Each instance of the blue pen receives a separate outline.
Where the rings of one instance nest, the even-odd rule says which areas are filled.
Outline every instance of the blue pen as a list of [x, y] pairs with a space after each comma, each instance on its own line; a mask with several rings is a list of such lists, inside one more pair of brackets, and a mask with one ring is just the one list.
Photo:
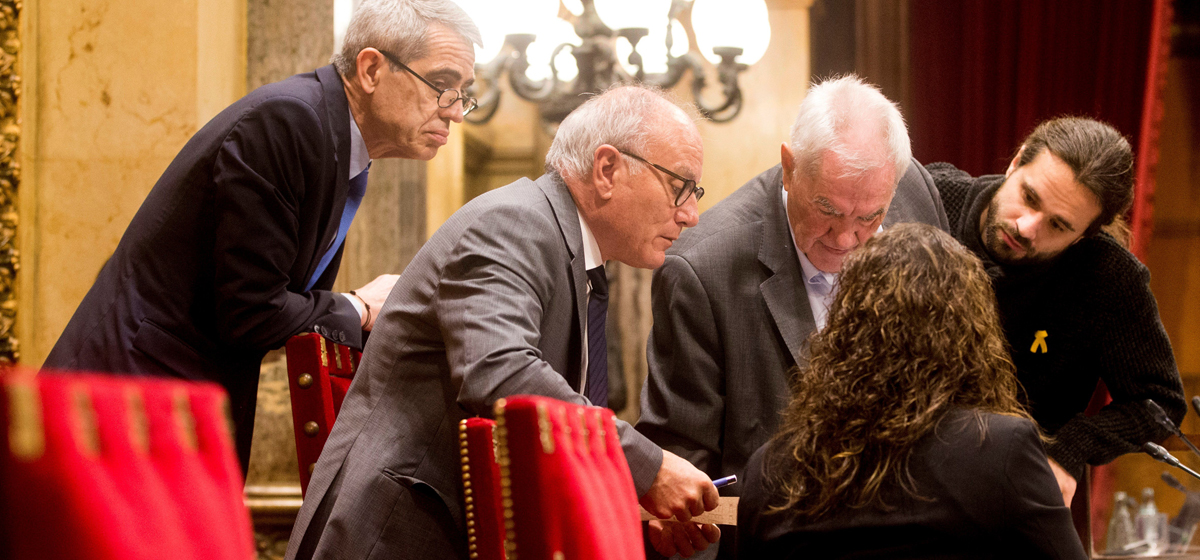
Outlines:
[[717, 479], [713, 481], [713, 485], [717, 488], [721, 488], [723, 487], [737, 482], [737, 475], [730, 475], [730, 476]]

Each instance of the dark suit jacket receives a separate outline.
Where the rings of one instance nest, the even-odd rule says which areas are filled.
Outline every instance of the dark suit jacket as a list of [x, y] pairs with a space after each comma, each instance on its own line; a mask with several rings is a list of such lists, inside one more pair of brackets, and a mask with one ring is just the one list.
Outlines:
[[[664, 448], [688, 460], [714, 479], [734, 474], [740, 476], [749, 456], [778, 430], [778, 415], [788, 400], [787, 372], [803, 360], [805, 340], [816, 329], [782, 201], [782, 169], [777, 165], [758, 176], [703, 214], [697, 227], [686, 230], [668, 252], [664, 265], [655, 272], [652, 284], [653, 326], [648, 345], [649, 375], [643, 390], [639, 430]], [[914, 160], [900, 182], [884, 223], [923, 222], [947, 229], [947, 220], [937, 190], [927, 172]], [[739, 484], [723, 489], [722, 494], [737, 495]]]
[[[459, 421], [472, 416], [490, 417], [496, 399], [515, 394], [536, 394], [581, 404], [582, 337], [587, 304], [583, 244], [577, 209], [568, 189], [554, 173], [532, 181], [525, 179], [475, 198], [441, 226], [402, 273], [380, 313], [353, 382], [315, 470], [289, 542], [288, 558], [394, 558], [427, 560], [465, 556], [466, 547], [458, 433]], [[618, 421], [619, 436], [639, 495], [648, 489], [661, 466], [662, 451], [625, 423]]]
[[764, 479], [763, 464], [768, 445], [754, 454], [747, 466], [738, 513], [738, 557], [793, 559], [806, 558], [1004, 558], [1087, 558], [1032, 423], [1025, 419], [981, 413], [987, 427], [982, 429], [975, 411], [956, 409], [949, 411], [936, 430], [919, 442], [907, 464], [921, 498], [914, 498], [896, 486], [884, 486], [880, 495], [894, 510], [842, 508], [816, 522], [798, 520], [787, 513], [767, 514], [768, 505], [783, 505], [773, 489], [772, 476]]
[[348, 106], [341, 79], [331, 65], [257, 89], [218, 114], [187, 143], [154, 186], [47, 359], [46, 368], [167, 376], [218, 381], [230, 394], [239, 454], [244, 466], [248, 458], [260, 364], [264, 354], [302, 331], [315, 331], [343, 344], [361, 346], [360, 318], [351, 303], [328, 290], [338, 270], [341, 249], [311, 292], [303, 290], [337, 231], [348, 190], [350, 124]]

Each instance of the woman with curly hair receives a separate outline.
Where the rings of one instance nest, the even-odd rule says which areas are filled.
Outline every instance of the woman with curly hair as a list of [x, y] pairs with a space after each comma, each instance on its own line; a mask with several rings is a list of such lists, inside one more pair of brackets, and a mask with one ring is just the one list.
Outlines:
[[949, 235], [930, 226], [906, 223], [879, 234], [846, 259], [826, 328], [810, 339], [808, 366], [794, 372], [791, 401], [783, 413], [781, 432], [755, 453], [748, 464], [738, 516], [740, 558], [1086, 558], [1043, 451], [1040, 433], [1018, 401], [1018, 384], [999, 325], [991, 284], [979, 260]]

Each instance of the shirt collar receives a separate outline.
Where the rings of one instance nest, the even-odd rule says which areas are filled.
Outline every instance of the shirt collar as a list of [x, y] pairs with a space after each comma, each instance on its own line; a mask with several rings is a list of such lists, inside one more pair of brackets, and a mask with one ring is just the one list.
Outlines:
[[603, 265], [599, 246], [594, 236], [582, 215], [577, 208], [577, 214], [580, 224], [583, 242], [585, 265], [585, 270], [590, 270], [599, 266]]
[[351, 111], [349, 120], [350, 124], [350, 149], [349, 178], [353, 178], [367, 168], [371, 161], [366, 144], [357, 125], [352, 112]]

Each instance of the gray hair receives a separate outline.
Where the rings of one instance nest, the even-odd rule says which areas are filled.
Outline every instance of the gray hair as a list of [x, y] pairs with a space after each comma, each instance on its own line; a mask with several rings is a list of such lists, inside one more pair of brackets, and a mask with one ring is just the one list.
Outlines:
[[[811, 178], [819, 177], [821, 155], [831, 150], [840, 157], [856, 176], [886, 165], [894, 165], [896, 182], [904, 175], [912, 158], [910, 141], [904, 121], [896, 105], [886, 98], [876, 87], [865, 82], [855, 75], [847, 75], [812, 85], [802, 103], [791, 133], [789, 146], [795, 159], [796, 173], [804, 173]], [[850, 132], [864, 128], [882, 139], [878, 149], [863, 153], [850, 147], [843, 136]]]
[[[702, 118], [691, 105], [681, 105], [668, 93], [654, 87], [637, 84], [627, 84], [613, 87], [593, 97], [571, 112], [559, 126], [546, 156], [546, 171], [557, 171], [563, 178], [579, 180], [592, 174], [595, 150], [605, 144], [639, 155], [644, 154], [647, 144], [658, 127], [652, 126], [665, 118], [664, 108], [674, 107], [683, 112], [693, 123]], [[641, 165], [630, 167], [630, 174], [638, 174]]]
[[356, 72], [356, 59], [359, 52], [368, 47], [373, 47], [389, 51], [405, 63], [424, 57], [427, 51], [426, 38], [429, 25], [435, 23], [444, 25], [456, 33], [469, 45], [482, 43], [481, 35], [476, 25], [461, 7], [449, 0], [364, 0], [354, 13], [348, 26], [341, 51], [333, 55], [330, 60], [341, 76], [350, 76]]

